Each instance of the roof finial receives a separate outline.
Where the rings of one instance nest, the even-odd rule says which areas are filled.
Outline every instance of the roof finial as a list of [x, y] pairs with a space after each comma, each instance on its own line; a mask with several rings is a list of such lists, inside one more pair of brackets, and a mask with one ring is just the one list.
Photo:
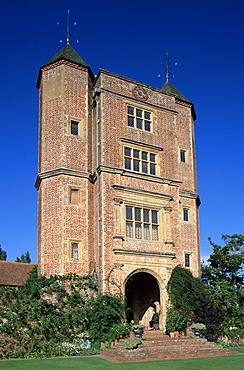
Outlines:
[[66, 33], [66, 35], [59, 41], [62, 42], [66, 36], [66, 44], [69, 45], [70, 45], [70, 37], [72, 37], [78, 44], [79, 42], [79, 40], [74, 38], [71, 34], [72, 33], [70, 33], [73, 28], [76, 24], [76, 22], [75, 21], [73, 25], [70, 29], [69, 23], [69, 19], [70, 13], [69, 4], [68, 7], [67, 18], [66, 29], [63, 27], [62, 26], [58, 21], [57, 24], [57, 25], [61, 27]]
[[177, 65], [177, 63], [174, 63], [171, 67], [169, 61], [168, 52], [165, 52], [166, 62], [166, 66], [162, 63], [160, 63], [164, 66], [165, 70], [163, 73], [159, 74], [158, 77], [162, 77], [160, 76], [164, 73], [166, 74], [166, 83], [170, 82], [169, 81], [169, 75], [172, 75], [173, 78], [175, 76], [171, 74], [170, 69]]

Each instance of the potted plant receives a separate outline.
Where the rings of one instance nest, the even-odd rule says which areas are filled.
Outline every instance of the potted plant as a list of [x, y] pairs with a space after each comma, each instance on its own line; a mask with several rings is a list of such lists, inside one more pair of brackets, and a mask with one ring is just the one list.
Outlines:
[[[171, 308], [167, 310], [166, 319], [166, 332], [170, 333], [181, 332], [186, 330], [187, 322], [188, 318], [188, 314], [185, 312], [181, 310], [176, 310], [172, 308]], [[176, 336], [175, 333], [174, 336]]]
[[206, 330], [206, 326], [202, 323], [194, 323], [192, 324], [191, 324], [189, 328], [194, 332], [196, 339], [200, 339], [202, 336], [204, 330]]
[[128, 336], [131, 330], [131, 325], [128, 323], [120, 323], [118, 329], [120, 338], [123, 338]]
[[144, 332], [144, 325], [140, 324], [142, 323], [136, 324], [132, 321], [132, 325], [131, 329], [134, 334], [135, 334], [135, 337], [140, 338], [142, 338], [142, 336]]

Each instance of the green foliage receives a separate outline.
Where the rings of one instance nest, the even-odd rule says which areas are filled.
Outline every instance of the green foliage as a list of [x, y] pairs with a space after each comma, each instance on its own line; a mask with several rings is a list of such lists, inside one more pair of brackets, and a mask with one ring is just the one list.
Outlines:
[[3, 250], [2, 249], [0, 245], [0, 260], [6, 261], [7, 259], [7, 255], [5, 251]]
[[191, 272], [187, 269], [176, 266], [173, 270], [170, 278], [167, 285], [167, 290], [169, 294], [170, 300], [175, 310], [181, 310], [185, 312], [192, 312], [192, 308], [194, 307], [199, 294], [200, 282], [198, 282], [196, 278], [194, 278]]
[[138, 345], [142, 344], [142, 340], [140, 338], [134, 337], [135, 338], [130, 338], [125, 341], [125, 345], [127, 349], [135, 349], [139, 346]]
[[205, 324], [207, 328], [205, 335], [208, 340], [216, 340], [220, 333], [220, 329], [222, 317], [221, 309], [217, 302], [213, 301], [210, 295], [206, 289], [201, 279], [193, 277], [192, 273], [187, 269], [176, 266], [173, 270], [167, 286], [167, 290], [174, 310], [181, 310], [188, 313], [188, 322], [200, 322]]
[[92, 341], [98, 341], [103, 342], [107, 339], [106, 337], [111, 328], [115, 324], [120, 324], [121, 320], [124, 315], [124, 302], [120, 297], [116, 297], [107, 295], [103, 295], [96, 297], [92, 297], [90, 301], [86, 310], [86, 315], [87, 321], [89, 328], [89, 335]]
[[117, 324], [113, 324], [112, 326], [106, 335], [106, 341], [109, 342], [113, 341], [115, 339], [121, 337], [119, 336], [126, 337], [127, 337], [131, 330], [131, 325], [127, 323], [124, 323], [120, 322]]
[[168, 309], [167, 311], [166, 318], [166, 331], [168, 332], [181, 331], [185, 331], [187, 326], [188, 319], [189, 313], [181, 310]]
[[194, 323], [190, 325], [190, 329], [195, 330], [202, 330], [200, 331], [206, 330], [206, 328], [205, 324], [201, 323]]
[[220, 309], [222, 314], [221, 327], [221, 334], [226, 335], [229, 339], [242, 338], [244, 337], [244, 323], [243, 319], [244, 315], [244, 289], [243, 285], [244, 281], [244, 272], [243, 268], [244, 264], [244, 235], [223, 235], [222, 238], [225, 244], [224, 246], [217, 245], [210, 240], [210, 243], [213, 248], [213, 251], [208, 260], [208, 264], [203, 266], [202, 267], [202, 278], [209, 294], [215, 303]]
[[31, 260], [29, 252], [28, 251], [24, 254], [22, 254], [20, 258], [18, 256], [15, 261], [15, 262], [30, 263], [31, 263]]
[[[10, 288], [3, 291], [0, 297], [0, 331], [3, 335], [11, 337], [17, 340], [21, 345], [23, 357], [45, 357], [59, 355], [77, 350], [75, 343], [79, 340], [84, 340], [88, 338], [93, 342], [93, 347], [99, 347], [101, 342], [105, 337], [111, 326], [115, 323], [119, 323], [124, 314], [124, 304], [121, 298], [108, 295], [97, 296], [97, 284], [95, 278], [89, 275], [82, 277], [72, 274], [64, 276], [38, 277], [37, 272], [37, 266], [31, 272], [23, 288], [19, 290], [11, 289]], [[61, 345], [63, 343], [69, 343], [65, 346]]]
[[15, 352], [18, 346], [18, 342], [14, 339], [10, 337], [0, 335], [0, 359], [4, 359], [10, 357], [13, 352]]

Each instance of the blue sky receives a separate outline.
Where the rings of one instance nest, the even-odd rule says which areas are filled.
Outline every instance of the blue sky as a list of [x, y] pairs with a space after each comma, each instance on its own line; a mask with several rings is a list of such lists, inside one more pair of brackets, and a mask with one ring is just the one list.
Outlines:
[[[164, 77], [156, 77], [164, 70], [160, 62], [165, 62], [164, 53], [168, 51], [171, 64], [179, 63], [171, 70], [175, 77], [169, 81], [194, 104], [198, 117], [195, 123], [197, 150], [198, 189], [202, 203], [200, 207], [200, 218], [201, 250], [202, 256], [207, 256], [212, 251], [207, 238], [211, 237], [215, 243], [221, 243], [221, 234], [244, 233], [244, 175], [243, 171], [244, 155], [244, 118], [243, 97], [244, 75], [243, 71], [244, 51], [243, 45], [244, 33], [243, 21], [244, 13], [244, 2], [240, 0], [112, 0], [97, 1], [70, 0], [70, 22], [78, 22], [71, 33], [81, 42], [71, 44], [78, 53], [90, 66], [95, 75], [100, 67], [105, 69], [159, 88], [165, 83]], [[7, 253], [7, 260], [13, 261], [27, 250], [31, 253], [32, 262], [36, 262], [37, 193], [34, 185], [37, 173], [38, 97], [38, 92], [35, 86], [40, 66], [44, 64], [66, 44], [58, 41], [66, 34], [56, 23], [60, 22], [65, 28], [68, 4], [66, 0], [0, 0], [1, 10], [0, 33], [1, 56], [0, 63], [0, 86], [1, 90], [0, 111], [0, 244]]]

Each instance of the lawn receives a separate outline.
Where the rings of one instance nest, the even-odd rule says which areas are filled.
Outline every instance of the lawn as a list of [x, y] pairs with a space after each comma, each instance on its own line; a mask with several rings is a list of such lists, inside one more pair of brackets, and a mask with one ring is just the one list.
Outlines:
[[236, 355], [234, 356], [210, 357], [206, 358], [171, 360], [167, 360], [126, 363], [113, 363], [97, 357], [85, 357], [65, 358], [22, 360], [14, 360], [0, 361], [0, 369], [9, 370], [7, 369], [20, 370], [76, 370], [76, 369], [97, 370], [106, 368], [106, 370], [115, 369], [115, 370], [138, 369], [139, 366], [141, 370], [167, 369], [174, 370], [228, 370], [233, 367], [236, 370], [243, 370], [244, 358], [242, 355]]
[[228, 348], [228, 350], [233, 351], [237, 351], [241, 353], [244, 353], [244, 347], [232, 347]]

